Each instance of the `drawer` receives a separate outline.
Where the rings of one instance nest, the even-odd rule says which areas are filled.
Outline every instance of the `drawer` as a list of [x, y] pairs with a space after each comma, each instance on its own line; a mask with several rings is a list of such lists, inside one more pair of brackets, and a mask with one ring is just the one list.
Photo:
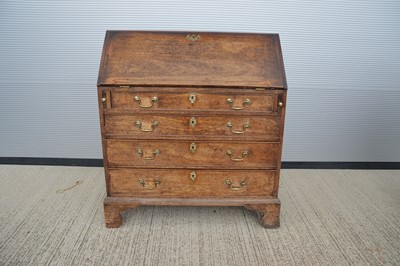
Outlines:
[[280, 116], [219, 116], [203, 116], [199, 115], [193, 116], [162, 115], [106, 114], [105, 117], [105, 126], [108, 137], [139, 138], [166, 138], [176, 136], [188, 135], [187, 138], [191, 138], [195, 136], [202, 137], [214, 136], [217, 137], [223, 137], [244, 138], [242, 137], [256, 138], [267, 141], [279, 141], [280, 123]]
[[234, 89], [204, 89], [198, 88], [188, 89], [174, 88], [176, 89], [166, 88], [140, 88], [118, 89], [117, 88], [108, 90], [105, 100], [111, 102], [108, 106], [105, 101], [103, 106], [115, 111], [122, 110], [141, 110], [145, 111], [158, 110], [207, 110], [230, 111], [237, 113], [249, 111], [250, 112], [256, 111], [263, 112], [276, 112], [278, 108], [278, 93], [274, 91], [257, 91], [254, 89], [244, 89], [240, 90]]
[[231, 172], [220, 170], [178, 169], [180, 170], [172, 169], [109, 169], [109, 184], [111, 196], [130, 197], [144, 197], [148, 196], [189, 198], [192, 197], [220, 197], [267, 196], [272, 196], [276, 171], [268, 170], [240, 170]]
[[253, 168], [276, 168], [279, 143], [266, 142], [223, 142], [201, 141], [135, 141], [108, 139], [106, 142], [107, 157], [109, 166], [125, 166], [138, 167], [185, 168], [189, 167], [206, 168], [226, 168], [230, 169]]

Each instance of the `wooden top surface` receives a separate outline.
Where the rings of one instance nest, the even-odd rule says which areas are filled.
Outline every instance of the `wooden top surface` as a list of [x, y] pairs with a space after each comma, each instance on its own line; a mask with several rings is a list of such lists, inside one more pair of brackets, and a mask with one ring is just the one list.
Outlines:
[[98, 80], [98, 85], [102, 85], [171, 86], [217, 86], [250, 87], [287, 88], [279, 38], [278, 34], [221, 33], [187, 32], [149, 32], [127, 31], [107, 31], [104, 44]]

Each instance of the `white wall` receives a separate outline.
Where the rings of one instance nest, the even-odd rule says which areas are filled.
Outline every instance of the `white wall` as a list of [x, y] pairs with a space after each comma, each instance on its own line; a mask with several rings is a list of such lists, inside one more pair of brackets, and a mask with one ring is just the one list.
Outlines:
[[400, 161], [400, 1], [230, 1], [226, 0], [214, 1], [205, 0], [191, 1], [178, 0], [162, 1], [150, 1], [46, 0], [42, 1], [22, 0], [18, 1], [0, 0], [0, 156], [19, 157], [101, 158], [101, 153], [96, 94], [96, 81], [104, 34], [106, 29], [215, 31], [280, 33], [289, 88], [283, 160], [288, 161]]

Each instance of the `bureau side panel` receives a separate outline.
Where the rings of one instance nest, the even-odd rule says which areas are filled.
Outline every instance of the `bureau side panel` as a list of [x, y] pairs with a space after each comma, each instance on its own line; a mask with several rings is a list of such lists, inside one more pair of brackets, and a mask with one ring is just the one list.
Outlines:
[[110, 93], [103, 88], [98, 86], [97, 88], [98, 92], [98, 97], [99, 115], [100, 123], [101, 137], [102, 147], [103, 157], [104, 171], [106, 182], [106, 189], [108, 197], [110, 195], [109, 182], [108, 158], [107, 155], [106, 133], [105, 124], [105, 119], [103, 110], [106, 109], [109, 104]]
[[286, 111], [286, 107], [287, 91], [283, 89], [279, 95], [279, 101], [283, 103], [279, 110], [281, 118], [280, 121], [281, 125], [280, 126], [279, 136], [280, 140], [279, 145], [277, 152], [277, 171], [276, 178], [274, 183], [273, 194], [276, 197], [278, 197], [278, 192], [280, 175], [282, 156], [283, 143], [284, 135], [285, 117]]

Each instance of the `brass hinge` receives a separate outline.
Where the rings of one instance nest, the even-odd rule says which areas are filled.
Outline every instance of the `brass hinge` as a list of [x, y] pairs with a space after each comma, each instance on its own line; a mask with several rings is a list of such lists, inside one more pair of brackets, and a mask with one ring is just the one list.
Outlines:
[[194, 42], [199, 40], [200, 39], [200, 35], [194, 34], [188, 34], [186, 37], [187, 40]]
[[129, 88], [131, 86], [123, 85], [118, 87], [122, 88]]

